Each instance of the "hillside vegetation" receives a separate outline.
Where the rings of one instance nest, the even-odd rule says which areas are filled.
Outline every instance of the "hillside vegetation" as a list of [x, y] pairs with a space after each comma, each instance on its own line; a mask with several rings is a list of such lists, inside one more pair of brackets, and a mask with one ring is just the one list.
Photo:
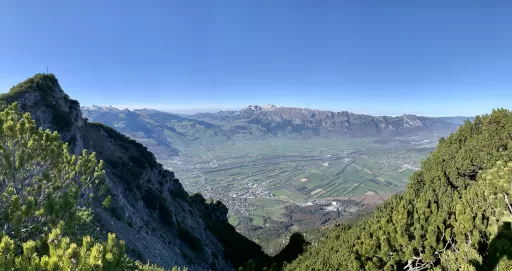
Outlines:
[[[3, 229], [0, 244], [0, 266], [2, 270], [158, 270], [164, 269], [132, 261], [126, 256], [124, 242], [117, 240], [115, 234], [109, 234], [105, 243], [98, 240], [104, 234], [97, 230], [93, 222], [93, 213], [90, 207], [97, 193], [102, 193], [104, 172], [102, 160], [98, 163], [94, 154], [89, 154], [85, 150], [78, 156], [69, 154], [67, 144], [63, 143], [56, 132], [36, 128], [35, 122], [28, 113], [20, 114], [15, 103], [6, 108], [0, 115], [0, 168], [2, 179], [0, 187], [0, 220]], [[108, 200], [103, 203], [108, 208]]]
[[286, 267], [285, 270], [483, 270], [509, 270], [512, 266], [512, 258], [510, 254], [512, 250], [512, 209], [509, 199], [512, 195], [512, 112], [502, 109], [493, 111], [491, 115], [477, 116], [473, 122], [468, 121], [454, 134], [440, 140], [437, 149], [422, 163], [421, 170], [413, 174], [405, 192], [394, 196], [377, 209], [371, 217], [353, 225], [336, 228], [329, 232], [328, 236]]

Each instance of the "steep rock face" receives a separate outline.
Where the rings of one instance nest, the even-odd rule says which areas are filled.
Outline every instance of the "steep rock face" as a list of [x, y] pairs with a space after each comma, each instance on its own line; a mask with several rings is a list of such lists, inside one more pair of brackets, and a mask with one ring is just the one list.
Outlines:
[[[200, 195], [190, 197], [174, 174], [164, 169], [144, 146], [105, 125], [87, 122], [82, 119], [79, 103], [70, 99], [63, 91], [54, 75], [38, 74], [12, 88], [10, 92], [0, 96], [0, 107], [17, 101], [20, 110], [31, 113], [38, 126], [58, 131], [64, 141], [70, 142], [70, 150], [75, 153], [80, 153], [84, 148], [97, 153], [97, 157], [105, 162], [107, 194], [112, 195], [112, 205], [106, 210], [101, 205], [102, 199], [97, 199], [93, 207], [96, 214], [96, 219], [103, 232], [115, 232], [119, 238], [125, 240], [128, 247], [127, 251], [132, 257], [158, 264], [165, 267], [178, 266], [187, 266], [191, 270], [234, 270], [232, 263], [238, 261], [224, 247], [229, 244], [225, 239], [243, 238], [227, 222], [227, 208], [220, 202], [213, 203], [205, 201]], [[260, 247], [251, 242], [253, 246], [252, 255], [244, 254], [240, 256], [242, 261], [247, 261], [249, 257], [264, 257]], [[212, 232], [212, 225], [222, 225]]]
[[121, 239], [125, 240], [133, 255], [166, 266], [172, 266], [176, 265], [189, 266], [194, 270], [203, 270], [207, 269], [222, 270], [232, 268], [227, 261], [212, 259], [215, 253], [222, 255], [223, 248], [212, 233], [207, 230], [202, 218], [203, 210], [192, 204], [187, 193], [173, 173], [163, 169], [161, 165], [156, 163], [152, 154], [137, 142], [129, 140], [109, 127], [90, 123], [85, 123], [84, 138], [85, 147], [96, 152], [99, 158], [105, 161], [106, 167], [106, 182], [113, 199], [110, 209], [105, 211], [98, 208], [101, 226], [107, 231], [116, 232]]
[[439, 118], [431, 118], [412, 115], [404, 115], [396, 117], [382, 116], [373, 116], [351, 113], [346, 111], [336, 112], [303, 108], [279, 107], [271, 105], [269, 106], [250, 106], [239, 111], [223, 111], [216, 113], [202, 113], [193, 115], [190, 117], [201, 119], [228, 123], [231, 122], [244, 122], [262, 127], [269, 133], [276, 135], [290, 133], [339, 136], [360, 137], [389, 136], [400, 136], [413, 135], [419, 133], [430, 133], [435, 132], [444, 133], [453, 131], [459, 126]]

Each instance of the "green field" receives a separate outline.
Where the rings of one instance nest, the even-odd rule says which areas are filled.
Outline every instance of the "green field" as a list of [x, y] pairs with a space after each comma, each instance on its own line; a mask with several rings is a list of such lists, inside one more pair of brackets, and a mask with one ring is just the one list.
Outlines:
[[[182, 179], [184, 184], [189, 191], [209, 192], [212, 198], [220, 198], [225, 202], [231, 200], [238, 201], [242, 198], [257, 198], [261, 208], [267, 209], [266, 200], [278, 209], [286, 204], [303, 203], [309, 200], [326, 198], [371, 195], [389, 195], [404, 190], [409, 176], [415, 171], [409, 167], [419, 167], [419, 162], [434, 148], [413, 149], [417, 146], [405, 143], [395, 144], [378, 144], [370, 139], [317, 139], [313, 140], [289, 139], [246, 140], [241, 138], [222, 144], [203, 145], [200, 147], [192, 147], [182, 154], [180, 162], [187, 165], [195, 164], [196, 168], [182, 169], [174, 164], [170, 165]], [[268, 191], [273, 197], [264, 196], [244, 192], [257, 189]], [[251, 214], [266, 215], [256, 209]], [[424, 138], [410, 139], [418, 142]], [[249, 184], [258, 186], [248, 188]], [[271, 215], [278, 219], [280, 215]]]
[[[419, 147], [418, 143], [429, 137], [408, 138], [380, 145], [371, 139], [282, 139], [278, 138], [261, 140], [239, 138], [225, 142], [202, 142], [200, 146], [191, 146], [176, 159], [163, 162], [167, 167], [174, 171], [189, 192], [200, 192], [207, 198], [220, 199], [229, 209], [229, 222], [255, 241], [261, 242], [266, 234], [265, 229], [273, 228], [270, 224], [286, 223], [290, 219], [284, 208], [287, 206], [312, 202], [339, 200], [344, 201], [354, 198], [364, 204], [370, 204], [366, 200], [390, 195], [404, 190], [409, 178], [420, 166], [421, 160], [434, 150], [435, 145]], [[255, 232], [243, 232], [245, 228], [253, 231], [255, 227], [263, 231], [259, 235], [251, 237]], [[299, 227], [295, 222], [287, 229], [308, 230]], [[438, 142], [435, 138], [430, 142]], [[281, 230], [287, 230], [283, 225]]]

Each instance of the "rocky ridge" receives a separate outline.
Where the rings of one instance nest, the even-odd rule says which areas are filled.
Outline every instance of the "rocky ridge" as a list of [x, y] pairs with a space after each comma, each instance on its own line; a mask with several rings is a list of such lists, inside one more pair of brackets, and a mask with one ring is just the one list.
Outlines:
[[252, 105], [238, 111], [221, 111], [217, 113], [199, 113], [189, 117], [199, 119], [220, 123], [243, 122], [261, 127], [268, 133], [273, 135], [292, 134], [297, 134], [321, 136], [373, 137], [382, 136], [386, 137], [395, 136], [406, 136], [421, 133], [445, 133], [455, 131], [458, 125], [440, 118], [434, 118], [411, 115], [404, 115], [395, 117], [385, 116], [373, 116], [353, 113], [346, 111], [337, 112], [304, 108], [282, 107], [271, 105], [264, 106]]

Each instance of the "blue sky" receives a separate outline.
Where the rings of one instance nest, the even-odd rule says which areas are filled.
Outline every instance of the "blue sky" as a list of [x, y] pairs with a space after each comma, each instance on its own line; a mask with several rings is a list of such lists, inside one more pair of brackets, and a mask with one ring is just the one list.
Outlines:
[[347, 110], [358, 113], [394, 115], [406, 113], [433, 116], [486, 114], [496, 107], [512, 108], [512, 1], [384, 1], [302, 0], [216, 1], [175, 0], [163, 1], [94, 0], [86, 1], [0, 1], [0, 88], [4, 93], [13, 85], [38, 72], [44, 72], [47, 66], [57, 76], [64, 90], [83, 105], [95, 104], [134, 108], [147, 107], [179, 112], [238, 108], [253, 104], [272, 104], [335, 110]]

